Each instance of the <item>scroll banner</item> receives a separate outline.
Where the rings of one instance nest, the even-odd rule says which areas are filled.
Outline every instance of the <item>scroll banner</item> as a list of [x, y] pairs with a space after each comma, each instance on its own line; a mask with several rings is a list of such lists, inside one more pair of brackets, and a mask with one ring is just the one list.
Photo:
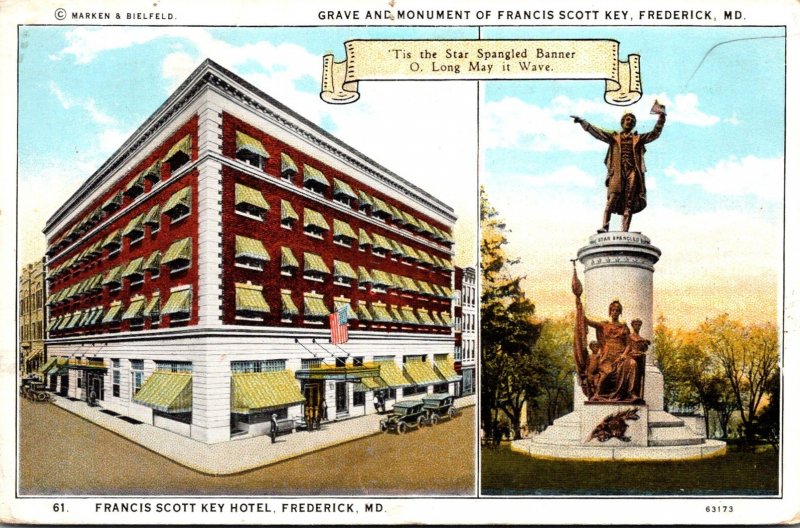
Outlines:
[[605, 80], [605, 101], [613, 105], [626, 106], [637, 102], [642, 96], [638, 54], [630, 54], [627, 61], [619, 61], [619, 42], [614, 40], [352, 40], [345, 42], [346, 60], [336, 63], [331, 53], [323, 57], [323, 69], [321, 98], [328, 103], [343, 104], [355, 102], [359, 98], [358, 85], [359, 81], [397, 80]]

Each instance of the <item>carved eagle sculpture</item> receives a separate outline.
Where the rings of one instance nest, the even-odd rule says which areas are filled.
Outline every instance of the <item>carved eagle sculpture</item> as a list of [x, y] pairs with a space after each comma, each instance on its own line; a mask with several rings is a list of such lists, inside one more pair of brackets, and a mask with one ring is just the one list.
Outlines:
[[639, 420], [638, 409], [634, 408], [632, 409], [624, 410], [612, 415], [608, 416], [594, 428], [589, 439], [596, 439], [601, 442], [605, 442], [613, 438], [617, 438], [624, 442], [630, 442], [631, 438], [625, 435], [628, 428], [627, 420]]

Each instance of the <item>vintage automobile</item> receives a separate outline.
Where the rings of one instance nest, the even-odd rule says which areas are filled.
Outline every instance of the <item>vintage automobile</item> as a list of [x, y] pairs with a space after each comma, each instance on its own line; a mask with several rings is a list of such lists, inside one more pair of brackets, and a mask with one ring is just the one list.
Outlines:
[[424, 402], [420, 400], [406, 400], [395, 403], [388, 417], [380, 421], [380, 428], [381, 432], [394, 431], [401, 434], [407, 433], [410, 427], [419, 428], [427, 423], [427, 414], [424, 408]]
[[424, 407], [429, 425], [436, 425], [442, 418], [453, 418], [457, 415], [457, 411], [454, 405], [454, 395], [443, 393], [445, 394], [433, 394], [423, 397]]
[[20, 395], [32, 401], [41, 402], [49, 401], [51, 399], [50, 394], [46, 391], [44, 383], [35, 378], [24, 378], [20, 387]]

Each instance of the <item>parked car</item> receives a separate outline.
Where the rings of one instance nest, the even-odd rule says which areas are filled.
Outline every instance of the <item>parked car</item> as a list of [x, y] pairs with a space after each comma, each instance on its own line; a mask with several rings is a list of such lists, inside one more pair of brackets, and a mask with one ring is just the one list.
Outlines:
[[432, 394], [423, 397], [424, 407], [426, 414], [427, 420], [430, 425], [436, 425], [442, 418], [453, 418], [457, 415], [457, 411], [454, 405], [454, 396], [450, 394]]
[[427, 413], [424, 408], [424, 402], [420, 400], [406, 400], [395, 403], [392, 410], [387, 417], [380, 422], [380, 428], [381, 432], [394, 431], [401, 434], [408, 432], [409, 428], [419, 428], [427, 423]]

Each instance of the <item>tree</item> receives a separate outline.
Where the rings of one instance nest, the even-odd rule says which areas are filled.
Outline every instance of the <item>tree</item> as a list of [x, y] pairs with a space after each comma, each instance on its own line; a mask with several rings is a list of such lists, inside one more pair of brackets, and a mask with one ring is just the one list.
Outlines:
[[723, 372], [733, 396], [742, 426], [746, 444], [753, 446], [755, 438], [755, 420], [769, 386], [769, 381], [777, 371], [778, 360], [777, 332], [774, 325], [766, 324], [746, 326], [737, 321], [731, 320], [726, 313], [713, 319], [708, 319], [700, 325], [697, 343], [710, 354]]
[[767, 384], [767, 394], [769, 401], [757, 414], [755, 424], [755, 433], [769, 443], [777, 453], [779, 449], [780, 429], [780, 389], [781, 381], [779, 372], [775, 372], [770, 378]]
[[516, 438], [520, 438], [520, 423], [525, 402], [535, 397], [539, 390], [537, 381], [543, 369], [531, 351], [540, 333], [540, 326], [535, 320], [535, 304], [527, 299], [520, 285], [523, 276], [512, 275], [511, 268], [517, 261], [509, 259], [505, 251], [507, 228], [489, 201], [484, 189], [480, 189], [481, 251], [481, 270], [482, 278], [481, 301], [481, 358], [482, 364], [481, 394], [482, 400], [481, 415], [485, 430], [492, 435], [499, 419], [498, 412], [502, 411], [510, 421]]
[[542, 373], [540, 381], [541, 393], [538, 399], [541, 403], [545, 414], [546, 424], [539, 425], [552, 425], [553, 421], [564, 413], [571, 407], [573, 390], [573, 377], [575, 373], [575, 366], [572, 351], [574, 316], [567, 316], [556, 320], [545, 320], [542, 325], [541, 334], [533, 350], [535, 356], [541, 365]]

